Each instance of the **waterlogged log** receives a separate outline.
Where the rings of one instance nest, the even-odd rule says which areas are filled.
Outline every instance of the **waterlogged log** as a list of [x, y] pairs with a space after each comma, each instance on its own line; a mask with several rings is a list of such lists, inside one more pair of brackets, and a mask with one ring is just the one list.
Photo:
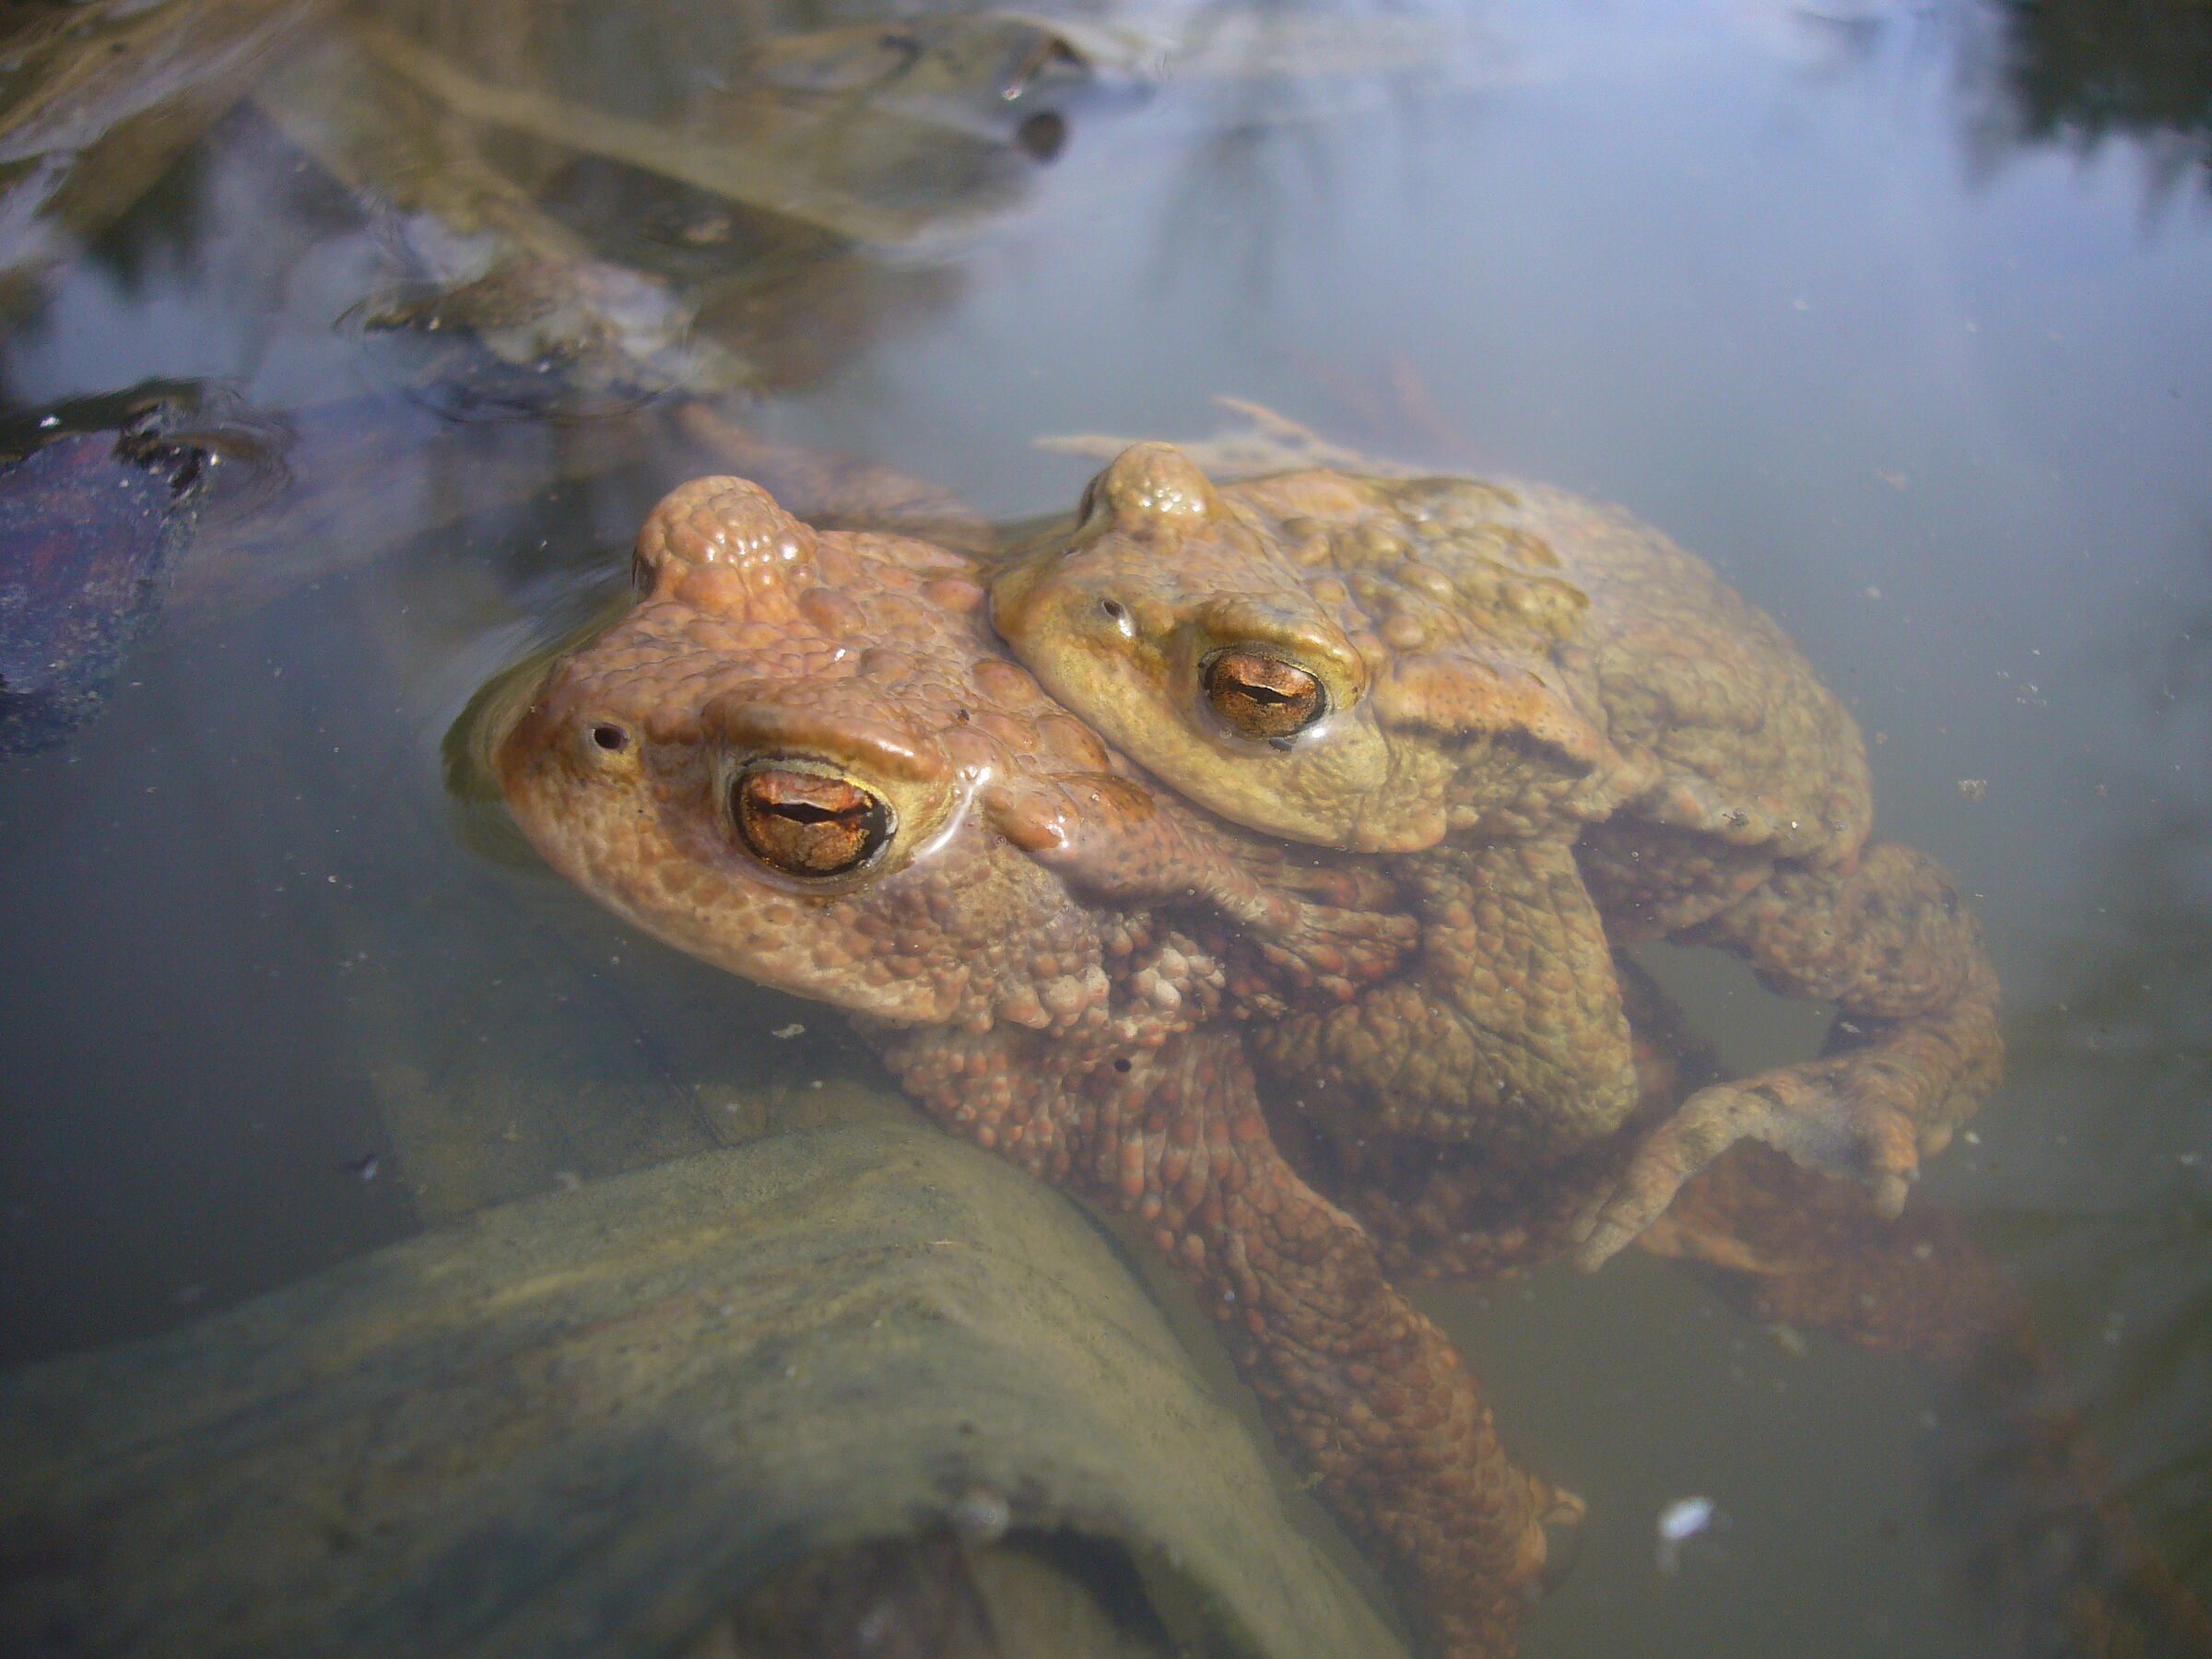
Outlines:
[[1123, 1262], [1080, 1214], [1031, 1181], [888, 1107], [880, 1115], [797, 1130], [500, 1209], [366, 1257], [159, 1340], [43, 1364], [0, 1383], [0, 1650], [24, 1655], [560, 1655], [712, 1652], [748, 1594], [831, 1553], [889, 1540], [1104, 1550], [1125, 1563], [1149, 1610], [1186, 1648], [1316, 1659], [1391, 1659], [1404, 1650], [1340, 1572], [1296, 1527], [1248, 1432], [1208, 1392]]

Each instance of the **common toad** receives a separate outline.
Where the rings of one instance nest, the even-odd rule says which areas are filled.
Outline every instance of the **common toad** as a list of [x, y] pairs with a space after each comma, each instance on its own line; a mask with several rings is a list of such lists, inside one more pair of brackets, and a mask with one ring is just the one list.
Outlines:
[[1500, 1654], [1546, 1553], [1545, 1528], [1580, 1505], [1508, 1462], [1472, 1378], [1446, 1340], [1386, 1279], [1367, 1232], [1307, 1184], [1276, 1147], [1231, 1016], [1241, 998], [1277, 1007], [1338, 1005], [1393, 970], [1406, 940], [1404, 924], [1323, 901], [1356, 877], [1320, 873], [1312, 899], [1278, 847], [1230, 832], [1137, 781], [1003, 652], [989, 632], [976, 566], [931, 546], [888, 535], [810, 530], [751, 483], [714, 477], [682, 487], [655, 511], [638, 544], [641, 602], [622, 622], [556, 666], [498, 748], [496, 766], [516, 817], [552, 865], [637, 924], [707, 961], [849, 1010], [911, 1095], [944, 1125], [1036, 1172], [1121, 1206], [1197, 1285], [1285, 1445], [1311, 1465], [1320, 1492], [1407, 1586], [1441, 1653]]
[[994, 582], [995, 626], [1052, 693], [1174, 789], [1235, 821], [1306, 842], [1387, 853], [1423, 924], [1426, 974], [1382, 994], [1283, 1022], [1255, 1044], [1258, 1056], [1331, 1115], [1437, 1137], [1519, 1146], [1537, 1167], [1619, 1130], [1638, 1100], [1628, 1025], [1608, 944], [1650, 937], [1718, 946], [1747, 958], [1772, 989], [1835, 1001], [1841, 1012], [1823, 1057], [1703, 1089], [1647, 1136], [1615, 1192], [1583, 1218], [1585, 1263], [1600, 1262], [1660, 1214], [1683, 1181], [1739, 1137], [1764, 1139], [1818, 1171], [1867, 1181], [1885, 1213], [1895, 1214], [1918, 1167], [1994, 1084], [2001, 1063], [1995, 982], [1974, 922], [1947, 874], [1913, 848], [1869, 839], [1871, 794], [1861, 735], [1786, 635], [1695, 559], [1623, 512], [1549, 488], [1307, 469], [1218, 486], [1171, 444], [1132, 446], [1094, 480], [1072, 531], [1053, 535]]

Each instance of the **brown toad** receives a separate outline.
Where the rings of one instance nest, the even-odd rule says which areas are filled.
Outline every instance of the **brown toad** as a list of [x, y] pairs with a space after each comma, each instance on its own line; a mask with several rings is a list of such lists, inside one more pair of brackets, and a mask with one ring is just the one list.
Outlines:
[[1439, 1652], [1463, 1658], [1510, 1652], [1512, 1625], [1545, 1556], [1544, 1524], [1577, 1506], [1507, 1461], [1471, 1378], [1441, 1335], [1387, 1281], [1359, 1223], [1312, 1191], [1277, 1151], [1246, 1065], [1233, 1004], [1340, 1003], [1395, 966], [1406, 928], [1295, 897], [1279, 849], [1229, 831], [1135, 781], [994, 643], [973, 566], [929, 545], [877, 535], [816, 532], [782, 512], [759, 487], [722, 477], [688, 484], [657, 508], [638, 545], [643, 599], [623, 622], [557, 665], [498, 748], [497, 768], [516, 818], [552, 864], [622, 914], [679, 947], [752, 978], [848, 1008], [912, 1095], [943, 1124], [1044, 1176], [1119, 1204], [1197, 1284], [1286, 1445], [1313, 1469], [1320, 1491], [1406, 1585]]
[[1824, 1057], [1703, 1090], [1647, 1137], [1618, 1190], [1587, 1218], [1586, 1262], [1601, 1261], [1657, 1216], [1686, 1177], [1744, 1135], [1769, 1141], [1814, 1170], [1868, 1181], [1886, 1212], [1998, 1076], [1996, 986], [1972, 919], [1942, 868], [1911, 847], [1868, 840], [1872, 800], [1860, 734], [1784, 633], [1695, 559], [1623, 512], [1551, 488], [1309, 469], [1218, 486], [1171, 444], [1130, 447], [1095, 480], [1073, 530], [1053, 535], [996, 579], [993, 617], [1016, 653], [1058, 699], [1172, 787], [1235, 821], [1306, 842], [1382, 853], [1418, 900], [1427, 972], [1387, 994], [1286, 1019], [1254, 1042], [1258, 1056], [1332, 1116], [1418, 1134], [1519, 1147], [1538, 1163], [1618, 1130], [1638, 1097], [1610, 941], [1664, 937], [1743, 954], [1775, 990], [1834, 1000], [1841, 1012]]

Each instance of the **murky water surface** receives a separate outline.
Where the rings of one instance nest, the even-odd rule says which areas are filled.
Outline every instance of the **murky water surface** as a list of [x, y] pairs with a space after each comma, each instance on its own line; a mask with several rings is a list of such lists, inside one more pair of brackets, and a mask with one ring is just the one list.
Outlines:
[[[494, 807], [449, 794], [440, 740], [488, 676], [618, 599], [628, 541], [662, 489], [712, 465], [677, 391], [700, 388], [757, 431], [935, 479], [995, 517], [1064, 510], [1089, 465], [1035, 441], [1077, 433], [1203, 438], [1221, 394], [1256, 400], [1365, 453], [1545, 479], [1630, 506], [1783, 619], [1869, 733], [1882, 830], [1936, 853], [1975, 896], [2007, 990], [2008, 1079], [1924, 1185], [2023, 1277], [2133, 1499], [2183, 1575], [2212, 1590], [2212, 800], [2204, 764], [2212, 715], [2212, 54], [2201, 8], [2061, 4], [1584, 0], [1122, 8], [966, 20], [887, 48], [866, 7], [525, 5], [210, 7], [185, 90], [79, 165], [8, 151], [0, 393], [19, 412], [166, 378], [289, 427], [280, 472], [259, 448], [219, 465], [202, 522], [97, 712], [48, 747], [0, 758], [0, 1356], [23, 1362], [182, 1323], [479, 1205], [716, 1145], [746, 1092], [870, 1071], [832, 1013], [717, 975], [627, 931], [535, 867]], [[1484, 1373], [1511, 1443], [1592, 1500], [1582, 1561], [1527, 1630], [1534, 1654], [1976, 1653], [1924, 1466], [1936, 1425], [1904, 1365], [1819, 1340], [1786, 1347], [1646, 1258], [1426, 1298]], [[1657, 963], [1739, 1064], [1804, 1053], [1822, 1021], [1724, 966]], [[1661, 1571], [1653, 1532], [1665, 1506], [1697, 1496], [1719, 1515]], [[474, 279], [520, 261], [582, 285], [548, 293]]]

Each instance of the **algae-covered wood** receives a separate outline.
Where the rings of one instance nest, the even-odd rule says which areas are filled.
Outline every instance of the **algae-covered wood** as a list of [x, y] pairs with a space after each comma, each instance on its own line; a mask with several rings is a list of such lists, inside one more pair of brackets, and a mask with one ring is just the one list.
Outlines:
[[1387, 1659], [1398, 1643], [1337, 1570], [1294, 1525], [1244, 1428], [1215, 1400], [1113, 1249], [1076, 1210], [1015, 1172], [887, 1107], [502, 1208], [356, 1261], [170, 1336], [36, 1367], [0, 1384], [0, 1649], [24, 1654], [653, 1654], [686, 1642], [761, 1577], [819, 1548], [946, 1529], [1087, 1534], [1124, 1545], [1182, 1638], [1221, 1652]]

